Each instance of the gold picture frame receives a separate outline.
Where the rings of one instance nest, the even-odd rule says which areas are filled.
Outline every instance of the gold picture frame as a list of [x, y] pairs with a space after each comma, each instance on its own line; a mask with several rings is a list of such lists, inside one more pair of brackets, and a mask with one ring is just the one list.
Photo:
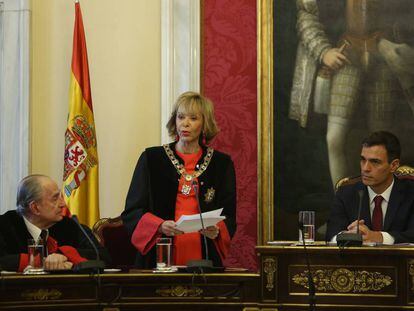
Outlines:
[[274, 240], [274, 183], [273, 146], [274, 142], [273, 137], [273, 0], [257, 0], [257, 35], [258, 41], [257, 45], [258, 65], [257, 69], [258, 89], [258, 189], [258, 245], [265, 245], [269, 241]]

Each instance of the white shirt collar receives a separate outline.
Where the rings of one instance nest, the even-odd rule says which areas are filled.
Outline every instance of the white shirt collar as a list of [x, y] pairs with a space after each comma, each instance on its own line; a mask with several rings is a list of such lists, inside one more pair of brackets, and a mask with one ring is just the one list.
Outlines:
[[372, 203], [374, 199], [377, 195], [381, 195], [383, 197], [384, 201], [388, 203], [394, 183], [394, 178], [391, 184], [383, 193], [379, 194], [375, 193], [368, 185], [367, 189], [368, 187], [369, 200], [370, 204]]
[[42, 230], [30, 222], [27, 218], [23, 216], [23, 219], [27, 228], [27, 229], [33, 238], [33, 239], [37, 241], [39, 238]]

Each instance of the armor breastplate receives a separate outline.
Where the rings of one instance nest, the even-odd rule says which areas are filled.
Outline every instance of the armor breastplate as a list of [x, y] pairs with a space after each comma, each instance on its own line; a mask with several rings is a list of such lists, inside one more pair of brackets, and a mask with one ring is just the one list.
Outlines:
[[384, 36], [387, 31], [384, 0], [347, 0], [346, 5], [346, 31], [343, 36], [343, 40], [340, 44], [340, 46], [346, 43], [346, 47], [344, 51], [353, 64], [361, 66], [364, 70], [368, 70], [372, 65], [381, 60], [378, 56], [377, 47], [378, 39]]
[[346, 23], [347, 33], [357, 36], [368, 36], [373, 33], [379, 31], [383, 29], [382, 21], [381, 17], [383, 13], [383, 0], [347, 0], [346, 9]]

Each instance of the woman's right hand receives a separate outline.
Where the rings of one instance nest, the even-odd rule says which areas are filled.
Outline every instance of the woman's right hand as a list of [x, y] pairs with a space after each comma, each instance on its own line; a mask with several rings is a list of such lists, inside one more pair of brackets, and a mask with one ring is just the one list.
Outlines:
[[176, 224], [175, 222], [171, 220], [166, 220], [168, 221], [164, 221], [159, 228], [159, 232], [167, 236], [173, 236], [183, 234], [183, 232], [177, 229], [176, 228]]

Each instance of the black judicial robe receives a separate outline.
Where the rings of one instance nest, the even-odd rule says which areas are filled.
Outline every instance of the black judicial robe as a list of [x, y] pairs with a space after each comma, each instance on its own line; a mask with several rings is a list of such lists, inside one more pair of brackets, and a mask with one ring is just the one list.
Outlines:
[[[28, 231], [23, 219], [15, 210], [11, 210], [0, 216], [0, 269], [4, 270], [17, 271], [20, 260], [20, 254], [27, 253], [27, 240], [32, 237]], [[49, 228], [49, 236], [56, 240], [59, 246], [71, 246], [76, 249], [81, 256], [88, 259], [96, 259], [96, 255], [92, 247], [75, 222], [68, 217], [64, 217], [61, 221]], [[101, 258], [107, 263], [111, 261], [108, 253], [105, 248], [99, 246], [98, 242], [93, 235], [90, 229], [84, 226], [89, 235], [98, 247]]]
[[[141, 155], [135, 168], [126, 201], [125, 209], [121, 215], [124, 224], [131, 237], [138, 222], [145, 213], [149, 212], [165, 220], [175, 220], [175, 206], [180, 176], [171, 162], [162, 146], [158, 146], [146, 149]], [[206, 212], [223, 207], [222, 215], [226, 216], [225, 223], [231, 238], [236, 230], [236, 180], [234, 166], [230, 156], [215, 150], [207, 169], [198, 177], [199, 187], [199, 199], [201, 211]], [[155, 247], [144, 256], [137, 251], [136, 266], [140, 268], [155, 268]], [[222, 266], [221, 260], [212, 240], [207, 238], [209, 257], [215, 266]], [[182, 160], [175, 151], [175, 142], [169, 145], [176, 158], [183, 164]], [[197, 165], [201, 165], [207, 152], [207, 148], [203, 146], [203, 153]], [[203, 259], [205, 257], [204, 242], [201, 238]], [[214, 190], [214, 197], [210, 201], [209, 194]]]

